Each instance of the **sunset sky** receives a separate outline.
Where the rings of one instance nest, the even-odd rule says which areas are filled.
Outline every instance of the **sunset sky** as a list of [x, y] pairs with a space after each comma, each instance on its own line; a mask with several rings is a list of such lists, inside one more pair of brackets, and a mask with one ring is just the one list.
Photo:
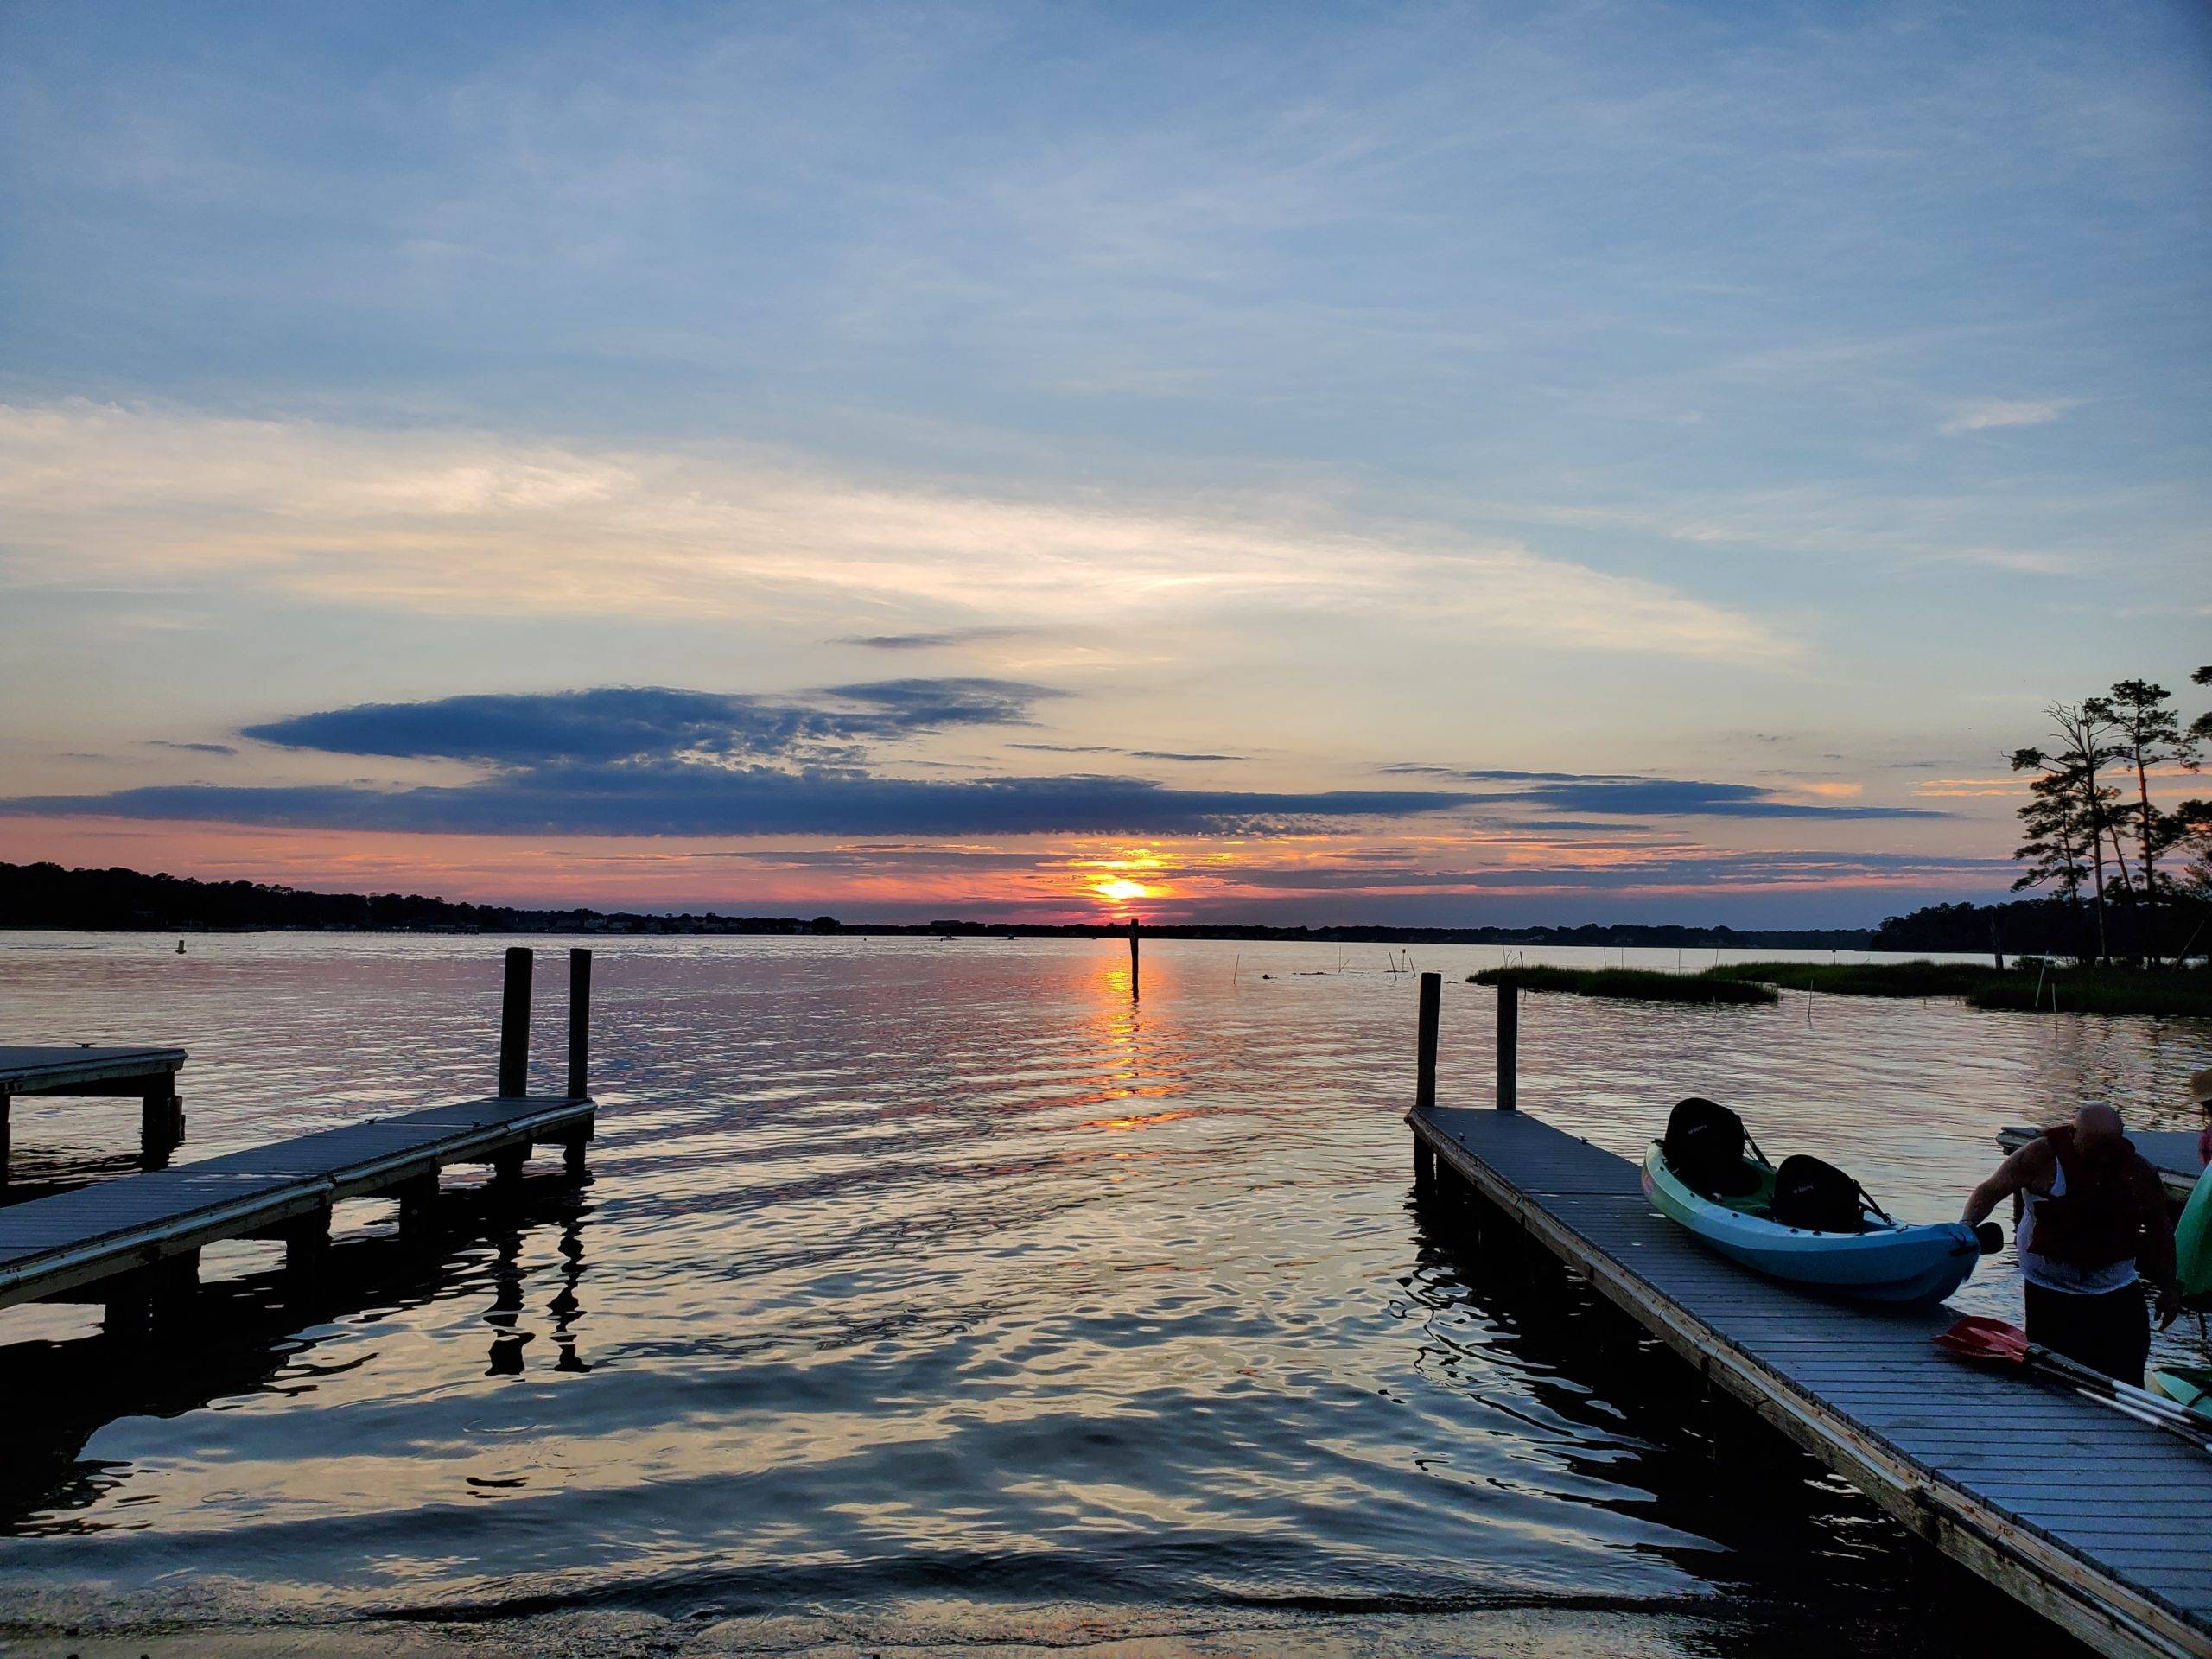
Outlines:
[[5, 231], [0, 237], [0, 856], [518, 902], [833, 914], [1480, 924], [1609, 919], [1857, 925], [1929, 900], [2003, 893], [2017, 799], [2002, 757], [2043, 734], [2042, 704], [2143, 675], [2183, 693], [2212, 636], [2212, 14], [2198, 4], [1892, 6], [92, 6], [18, 1], [0, 10]]

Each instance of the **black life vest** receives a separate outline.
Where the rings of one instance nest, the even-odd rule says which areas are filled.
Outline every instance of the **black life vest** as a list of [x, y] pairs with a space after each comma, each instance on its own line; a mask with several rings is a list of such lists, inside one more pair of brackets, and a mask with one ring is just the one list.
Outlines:
[[2075, 1147], [2074, 1126], [2062, 1125], [2044, 1131], [2064, 1177], [2064, 1192], [2056, 1196], [2038, 1196], [2034, 1206], [2032, 1253], [2085, 1269], [2135, 1258], [2142, 1243], [2144, 1224], [2139, 1166], [2142, 1163], [2131, 1141], [2122, 1141], [2119, 1153], [2094, 1165], [2083, 1160]]

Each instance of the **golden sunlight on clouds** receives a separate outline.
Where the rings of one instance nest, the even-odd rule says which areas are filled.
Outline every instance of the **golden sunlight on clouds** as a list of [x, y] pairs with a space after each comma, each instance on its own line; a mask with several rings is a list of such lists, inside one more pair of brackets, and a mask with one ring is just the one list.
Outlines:
[[121, 581], [212, 587], [239, 578], [320, 600], [441, 614], [744, 617], [898, 605], [1013, 624], [1077, 626], [1138, 614], [1151, 621], [1235, 603], [1442, 621], [1541, 645], [1738, 661], [1786, 658], [1795, 644], [1758, 619], [1640, 578], [1611, 575], [1506, 540], [1419, 524], [1376, 526], [1286, 490], [1225, 510], [1219, 501], [1023, 485], [921, 489], [726, 446], [603, 452], [462, 430], [378, 430], [308, 422], [238, 419], [77, 402], [0, 408], [0, 506], [10, 521], [14, 581], [33, 587]]
[[1077, 873], [1079, 887], [1099, 899], [1116, 905], [1175, 896], [1174, 891], [1154, 880], [1141, 880], [1138, 877], [1154, 877], [1171, 868], [1170, 861], [1151, 848], [1126, 849], [1107, 856], [1078, 858], [1071, 861], [1071, 868]]

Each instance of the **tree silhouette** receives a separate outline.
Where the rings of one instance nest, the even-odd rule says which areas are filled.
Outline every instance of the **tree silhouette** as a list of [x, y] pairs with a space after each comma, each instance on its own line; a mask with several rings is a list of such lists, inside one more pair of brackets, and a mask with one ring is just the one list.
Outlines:
[[[2134, 830], [2138, 850], [2140, 899], [2154, 925], [2158, 907], [2171, 896], [2171, 883], [2158, 872], [2157, 856], [2179, 839], [2182, 826], [2171, 815], [2162, 813], [2151, 801], [2148, 779], [2152, 769], [2177, 760], [2193, 767], [2196, 760], [2196, 738], [2182, 731], [2177, 713], [2167, 706], [2172, 696], [2164, 688], [2139, 678], [2116, 683], [2107, 696], [2090, 699], [2082, 706], [2092, 716], [2108, 722], [2117, 736], [2116, 757], [2133, 770], [2138, 787]], [[2145, 952], [2155, 962], [2158, 957], [2155, 932], [2145, 936]]]
[[2112, 810], [2119, 792], [2103, 780], [2102, 769], [2125, 758], [2126, 751], [2113, 741], [2116, 728], [2109, 715], [2091, 698], [2080, 704], [2051, 703], [2044, 711], [2055, 726], [2056, 749], [2031, 747], [2015, 751], [2009, 760], [2013, 771], [2037, 772], [2028, 803], [2019, 811], [2030, 839], [2016, 850], [2014, 857], [2036, 862], [2015, 888], [2057, 878], [2066, 867], [2066, 855], [2052, 863], [2053, 849], [2062, 845], [2083, 853], [2092, 882], [2098, 961], [2109, 959], [2106, 841], [2109, 833], [2114, 861], [2113, 877], [2124, 896], [2133, 900], [2133, 894]]

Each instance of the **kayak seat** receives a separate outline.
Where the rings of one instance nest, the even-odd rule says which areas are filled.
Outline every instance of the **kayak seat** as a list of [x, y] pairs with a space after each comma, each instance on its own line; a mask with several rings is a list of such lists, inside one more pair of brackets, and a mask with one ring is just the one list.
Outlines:
[[1740, 1118], [1729, 1109], [1707, 1099], [1692, 1096], [1680, 1101], [1671, 1111], [1661, 1145], [1668, 1166], [1686, 1185], [1708, 1198], [1742, 1196], [1758, 1192], [1764, 1179], [1761, 1170], [1745, 1158], [1748, 1138]]
[[1860, 1185], [1847, 1173], [1806, 1154], [1786, 1156], [1777, 1169], [1770, 1217], [1777, 1224], [1822, 1232], [1855, 1234], [1865, 1230]]

